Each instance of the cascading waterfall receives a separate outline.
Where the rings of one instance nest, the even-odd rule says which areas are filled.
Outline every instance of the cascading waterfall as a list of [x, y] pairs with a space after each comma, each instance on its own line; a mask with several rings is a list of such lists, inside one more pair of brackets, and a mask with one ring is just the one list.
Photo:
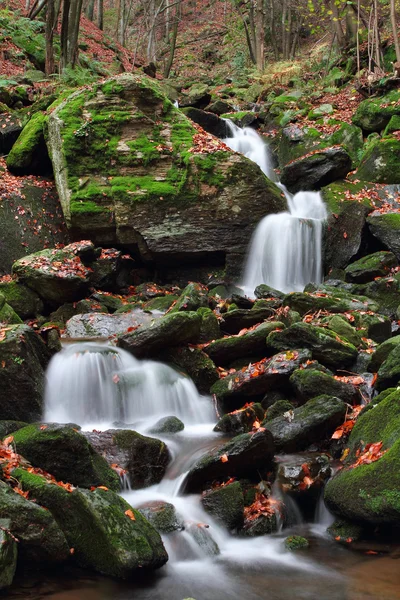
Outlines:
[[199, 395], [192, 380], [182, 375], [167, 365], [148, 360], [140, 361], [122, 349], [90, 342], [69, 345], [54, 356], [48, 368], [45, 398], [45, 417], [47, 421], [60, 422], [73, 422], [89, 429], [95, 427], [99, 429], [110, 427], [115, 423], [134, 424], [142, 429], [154, 424], [157, 419], [166, 416], [175, 415], [187, 425], [207, 424], [214, 422], [215, 416], [210, 400]]
[[[319, 283], [322, 279], [322, 232], [323, 222], [327, 216], [326, 208], [319, 192], [301, 191], [292, 196], [281, 183], [277, 183], [287, 198], [288, 211], [269, 215], [263, 218], [253, 234], [245, 267], [242, 287], [247, 295], [252, 296], [257, 285], [264, 283], [283, 292], [302, 291], [309, 282]], [[225, 139], [225, 143], [234, 150], [240, 152], [258, 164], [267, 177], [274, 181], [276, 180], [266, 145], [256, 131], [250, 128], [241, 129], [228, 120], [232, 136]]]

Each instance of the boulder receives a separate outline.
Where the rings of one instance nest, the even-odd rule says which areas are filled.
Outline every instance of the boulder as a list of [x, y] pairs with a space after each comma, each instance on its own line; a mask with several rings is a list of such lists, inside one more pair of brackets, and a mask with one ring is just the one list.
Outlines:
[[255, 433], [247, 433], [237, 436], [227, 443], [208, 452], [191, 467], [186, 480], [186, 490], [190, 492], [197, 492], [215, 480], [221, 481], [234, 477], [258, 475], [259, 471], [264, 472], [270, 468], [274, 453], [274, 447], [271, 434], [266, 429]]
[[373, 373], [377, 372], [381, 365], [386, 360], [393, 349], [400, 345], [400, 336], [396, 336], [386, 340], [379, 345], [372, 356], [370, 362], [368, 366], [368, 371]]
[[141, 514], [115, 493], [101, 489], [89, 490], [75, 489], [71, 493], [59, 486], [50, 484], [41, 476], [28, 473], [22, 469], [17, 469], [12, 473], [18, 480], [23, 490], [28, 491], [41, 504], [47, 507], [46, 513], [53, 516], [64, 533], [69, 545], [74, 548], [73, 559], [82, 567], [92, 569], [105, 575], [126, 579], [131, 578], [144, 569], [153, 569], [161, 567], [168, 558], [159, 534]]
[[264, 428], [272, 434], [277, 453], [284, 453], [297, 452], [308, 448], [311, 444], [320, 442], [331, 435], [340, 424], [342, 424], [346, 414], [347, 408], [346, 404], [337, 398], [325, 395], [321, 395], [308, 401], [302, 406], [292, 411], [291, 413], [280, 416], [269, 422], [262, 423]]
[[174, 506], [168, 502], [160, 501], [153, 501], [141, 506], [137, 509], [159, 533], [167, 534], [176, 531], [184, 530], [184, 524], [181, 518], [177, 514]]
[[[98, 245], [124, 247], [159, 268], [193, 265], [228, 264], [237, 270], [246, 252], [251, 233], [264, 215], [284, 209], [286, 202], [278, 188], [266, 178], [257, 165], [245, 157], [230, 151], [209, 134], [198, 132], [184, 114], [166, 99], [156, 81], [137, 74], [127, 73], [77, 91], [56, 106], [48, 118], [47, 144], [67, 225], [76, 237], [90, 237]], [[205, 143], [210, 152], [202, 152]]]
[[292, 403], [285, 399], [281, 399], [276, 401], [267, 408], [265, 415], [264, 422], [272, 421], [274, 419], [293, 409]]
[[303, 403], [312, 398], [322, 395], [334, 396], [351, 405], [357, 400], [361, 399], [357, 387], [351, 384], [335, 379], [332, 375], [310, 368], [296, 370], [290, 377], [290, 382], [294, 389], [298, 400]]
[[378, 390], [383, 390], [398, 385], [400, 380], [400, 347], [398, 343], [390, 352], [386, 358], [379, 367], [376, 385]]
[[393, 253], [389, 251], [379, 251], [365, 256], [349, 265], [345, 270], [346, 281], [354, 283], [364, 283], [372, 281], [377, 277], [383, 277], [387, 275], [393, 267], [398, 266], [398, 261]]
[[161, 353], [158, 358], [169, 363], [171, 363], [181, 371], [184, 371], [193, 381], [200, 394], [209, 394], [213, 384], [217, 382], [219, 378], [219, 374], [215, 365], [211, 359], [207, 355], [207, 354], [198, 348], [183, 346], [174, 348], [170, 348]]
[[22, 125], [20, 119], [16, 116], [7, 113], [5, 114], [0, 114], [0, 155], [6, 155], [9, 153], [21, 132], [22, 130]]
[[[198, 108], [190, 107], [180, 109], [190, 119], [202, 127], [206, 131], [212, 135], [222, 139], [228, 137], [230, 133], [228, 125], [225, 119], [221, 119], [217, 114], [213, 114], [214, 111], [207, 112]], [[219, 113], [220, 115], [228, 111], [223, 111], [223, 113]]]
[[361, 128], [366, 132], [379, 132], [383, 130], [389, 122], [393, 115], [400, 115], [400, 110], [398, 102], [400, 98], [400, 91], [392, 90], [388, 95], [367, 99], [360, 103], [352, 118], [353, 123]]
[[48, 154], [44, 138], [43, 127], [45, 119], [45, 114], [41, 112], [37, 112], [30, 119], [21, 132], [8, 155], [6, 163], [9, 170], [16, 175], [22, 175], [31, 174], [36, 175], [52, 173], [52, 166]]
[[44, 250], [27, 256], [15, 262], [12, 267], [13, 274], [17, 275], [21, 282], [36, 292], [46, 302], [53, 305], [59, 306], [65, 302], [71, 302], [85, 296], [89, 285], [89, 271], [85, 266], [76, 252], [73, 244], [62, 249]]
[[298, 312], [302, 315], [312, 312], [316, 312], [322, 310], [326, 310], [333, 313], [340, 313], [349, 312], [353, 310], [362, 310], [379, 311], [379, 305], [369, 298], [349, 293], [339, 289], [333, 290], [329, 293], [325, 290], [321, 288], [311, 292], [294, 292], [287, 295], [284, 298], [283, 304]]
[[206, 342], [213, 340], [219, 339], [222, 335], [220, 328], [218, 319], [215, 313], [209, 308], [205, 307], [200, 307], [196, 312], [201, 316], [201, 320], [199, 340], [201, 343]]
[[264, 359], [257, 363], [252, 364], [240, 371], [237, 371], [219, 380], [212, 386], [211, 391], [224, 406], [236, 404], [240, 401], [242, 403], [249, 398], [261, 396], [271, 389], [281, 389], [288, 385], [290, 375], [304, 363], [311, 358], [311, 352], [308, 350], [298, 350], [294, 349], [276, 354], [268, 359]]
[[10, 420], [1, 420], [0, 423], [0, 439], [2, 439], [12, 433], [28, 425], [28, 423], [22, 421]]
[[357, 171], [357, 177], [362, 180], [389, 184], [400, 183], [400, 169], [397, 158], [400, 152], [400, 139], [389, 137], [376, 140], [367, 147]]
[[203, 349], [217, 365], [226, 365], [239, 358], [255, 356], [266, 353], [266, 336], [278, 327], [276, 322], [270, 322], [268, 323], [263, 323], [242, 335], [227, 337], [212, 342]]
[[331, 475], [332, 471], [329, 462], [329, 457], [325, 454], [313, 454], [315, 455], [294, 457], [289, 460], [279, 464], [277, 474], [277, 480], [280, 488], [284, 493], [297, 494], [302, 494], [315, 489], [319, 490]]
[[30, 422], [40, 419], [43, 409], [43, 403], [45, 379], [45, 370], [51, 358], [51, 353], [36, 332], [26, 325], [11, 325], [0, 329], [0, 388], [2, 392], [2, 400], [0, 410], [0, 419], [5, 419]]
[[[341, 317], [338, 313], [333, 316], [326, 318], [326, 322], [328, 329], [338, 334], [340, 338], [344, 338], [352, 344], [357, 347], [362, 343], [360, 330], [359, 331], [349, 323], [346, 316]], [[353, 314], [350, 319], [353, 317], [355, 323], [355, 317]], [[369, 337], [368, 335], [365, 337]]]
[[195, 311], [199, 308], [208, 307], [208, 289], [201, 284], [192, 282], [187, 285], [182, 292], [176, 303], [170, 312], [172, 313], [182, 311]]
[[[334, 514], [359, 524], [371, 524], [375, 526], [381, 524], [398, 527], [400, 523], [400, 500], [399, 496], [400, 478], [400, 412], [399, 391], [395, 390], [373, 408], [360, 415], [350, 435], [349, 442], [350, 452], [346, 461], [346, 467], [338, 472], [325, 487], [325, 501], [328, 507]], [[359, 460], [367, 453], [369, 444], [374, 444], [382, 442], [381, 451], [370, 459], [367, 454], [365, 462]], [[360, 463], [356, 466], [357, 455]]]
[[8, 587], [12, 584], [17, 566], [17, 541], [12, 536], [10, 532], [11, 523], [11, 519], [0, 519], [0, 590]]
[[256, 307], [249, 310], [247, 309], [234, 309], [224, 313], [220, 326], [222, 331], [228, 334], [238, 334], [242, 329], [246, 329], [264, 321], [273, 315], [274, 313], [275, 306], [264, 306], [260, 308]]
[[22, 319], [26, 319], [35, 317], [43, 311], [43, 303], [39, 296], [34, 291], [14, 280], [7, 282], [0, 282], [0, 294], [3, 295], [7, 303], [17, 314]]
[[392, 333], [392, 329], [391, 320], [386, 316], [379, 314], [369, 314], [371, 311], [362, 311], [353, 313], [354, 323], [357, 328], [358, 333], [363, 337], [370, 338], [378, 343], [380, 343], [391, 337]]
[[180, 419], [175, 416], [168, 416], [160, 419], [155, 423], [149, 431], [149, 433], [158, 434], [172, 434], [177, 433], [184, 430], [184, 423]]
[[66, 323], [66, 335], [72, 338], [103, 337], [109, 337], [113, 335], [120, 335], [124, 333], [128, 330], [135, 329], [140, 326], [151, 323], [154, 318], [153, 316], [139, 309], [135, 309], [125, 313], [113, 314], [109, 314], [90, 312], [86, 314], [77, 314], [68, 319]]
[[0, 519], [6, 519], [10, 521], [9, 531], [19, 540], [18, 549], [18, 555], [19, 561], [30, 565], [34, 563], [42, 567], [47, 564], [54, 564], [66, 562], [70, 555], [68, 543], [62, 531], [50, 512], [46, 509], [18, 494], [4, 482], [0, 481]]
[[88, 488], [101, 485], [118, 491], [120, 487], [119, 478], [115, 471], [111, 469], [104, 458], [96, 452], [85, 436], [72, 425], [44, 424], [32, 424], [15, 432], [13, 435], [16, 451], [23, 456], [34, 466], [42, 469], [50, 473], [57, 479], [74, 485]]
[[373, 236], [377, 238], [386, 248], [395, 254], [397, 260], [400, 260], [400, 214], [397, 212], [390, 212], [383, 214], [371, 214], [367, 219], [368, 226]]
[[110, 430], [102, 432], [85, 432], [85, 436], [96, 451], [111, 465], [116, 465], [126, 471], [130, 487], [134, 489], [139, 489], [153, 485], [160, 482], [164, 476], [170, 459], [170, 455], [166, 444], [158, 439], [142, 435], [132, 430], [124, 430]]
[[5, 302], [4, 296], [0, 292], [0, 323], [4, 325], [10, 324], [12, 325], [16, 324], [20, 324], [23, 322], [20, 318], [10, 305]]
[[251, 432], [253, 430], [253, 426], [256, 421], [260, 422], [263, 420], [265, 412], [260, 403], [252, 403], [247, 406], [222, 416], [215, 426], [214, 431], [238, 435], [238, 434]]
[[352, 365], [357, 357], [357, 349], [351, 344], [344, 339], [339, 338], [337, 334], [327, 329], [301, 322], [281, 331], [273, 332], [267, 337], [267, 345], [275, 351], [291, 350], [297, 348], [306, 348], [310, 350], [314, 359], [329, 367], [337, 369], [346, 368]]
[[216, 521], [223, 525], [229, 530], [234, 530], [240, 527], [243, 523], [244, 499], [241, 484], [237, 481], [211, 490], [207, 490], [202, 496], [201, 501], [204, 508]]
[[133, 332], [127, 333], [118, 337], [117, 345], [130, 352], [135, 356], [139, 358], [153, 356], [162, 351], [163, 349], [182, 345], [188, 343], [197, 343], [200, 333], [201, 317], [198, 313], [191, 311], [186, 312], [180, 312], [166, 315], [156, 321], [142, 325]]
[[347, 152], [342, 148], [338, 147], [331, 147], [297, 159], [293, 161], [282, 169], [281, 182], [293, 193], [303, 190], [317, 190], [326, 185], [339, 179], [344, 179], [351, 168], [351, 159]]

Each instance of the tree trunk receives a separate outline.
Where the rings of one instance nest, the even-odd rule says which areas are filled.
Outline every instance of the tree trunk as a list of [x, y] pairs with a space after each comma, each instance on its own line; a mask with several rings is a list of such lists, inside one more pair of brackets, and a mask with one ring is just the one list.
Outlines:
[[264, 19], [263, 0], [257, 0], [256, 15], [255, 14], [256, 36], [256, 55], [257, 67], [260, 71], [264, 69], [264, 39], [265, 35], [264, 24]]
[[46, 75], [54, 74], [54, 51], [53, 42], [54, 32], [55, 10], [55, 0], [48, 0], [47, 3], [46, 24], [45, 31], [45, 41], [46, 45], [45, 58], [45, 71]]
[[102, 31], [104, 26], [103, 22], [104, 8], [104, 4], [103, 0], [97, 0], [97, 27]]
[[72, 0], [70, 14], [68, 36], [68, 63], [73, 67], [77, 63], [78, 57], [78, 40], [81, 14], [82, 10], [82, 0]]
[[93, 22], [94, 20], [94, 10], [95, 0], [89, 0], [87, 5], [86, 8], [85, 13], [88, 19]]
[[400, 63], [400, 48], [398, 32], [397, 27], [396, 13], [395, 6], [395, 0], [390, 0], [390, 9], [391, 23], [394, 41], [395, 50], [396, 54], [396, 61]]
[[175, 53], [177, 37], [179, 24], [179, 4], [175, 8], [175, 19], [173, 24], [173, 28], [170, 37], [170, 47], [168, 59], [167, 63], [164, 70], [164, 78], [168, 78], [172, 67]]
[[69, 20], [70, 4], [71, 0], [64, 0], [63, 7], [61, 29], [60, 41], [61, 47], [60, 66], [60, 70], [63, 71], [68, 64], [68, 40]]
[[346, 40], [345, 37], [340, 20], [338, 7], [335, 0], [330, 0], [330, 6], [332, 13], [332, 19], [334, 30], [336, 34], [337, 41], [340, 49], [344, 48], [346, 44]]

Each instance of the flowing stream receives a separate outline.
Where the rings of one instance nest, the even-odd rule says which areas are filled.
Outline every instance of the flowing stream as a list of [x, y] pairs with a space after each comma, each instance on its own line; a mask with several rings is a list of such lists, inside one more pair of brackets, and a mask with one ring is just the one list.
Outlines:
[[302, 291], [309, 282], [322, 282], [322, 227], [327, 214], [320, 192], [301, 191], [293, 195], [281, 184], [277, 182], [267, 146], [257, 132], [250, 128], [240, 128], [228, 120], [232, 135], [223, 141], [234, 150], [240, 152], [258, 164], [263, 172], [282, 189], [287, 201], [288, 211], [268, 215], [261, 220], [253, 234], [244, 271], [242, 286], [246, 294], [252, 297], [256, 286], [263, 283], [283, 292]]

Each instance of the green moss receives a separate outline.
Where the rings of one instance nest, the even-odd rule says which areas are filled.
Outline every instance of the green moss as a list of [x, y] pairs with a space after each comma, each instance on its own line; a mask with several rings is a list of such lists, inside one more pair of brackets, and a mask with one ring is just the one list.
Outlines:
[[[350, 194], [358, 194], [363, 190], [368, 191], [370, 186], [364, 182], [361, 181], [356, 183], [345, 181], [347, 182], [336, 182], [325, 187], [322, 189], [323, 198], [329, 209], [333, 213], [337, 214], [344, 210], [345, 207], [354, 202], [347, 197], [346, 193], [350, 192]], [[364, 205], [373, 208], [371, 201], [366, 193], [365, 198], [361, 197], [360, 200]]]
[[[97, 204], [93, 201], [89, 201], [81, 199], [82, 195], [77, 193], [73, 195], [74, 200], [71, 201], [71, 212], [88, 214], [109, 212], [109, 210], [107, 207]], [[98, 195], [103, 197], [103, 193], [98, 191]], [[93, 191], [93, 196], [98, 196]], [[83, 196], [84, 199], [87, 196]]]
[[41, 143], [44, 143], [43, 127], [45, 119], [44, 113], [40, 112], [34, 114], [22, 131], [12, 148], [7, 158], [7, 167], [13, 172], [19, 173], [28, 168], [32, 162], [34, 153], [38, 148]]
[[285, 547], [287, 550], [294, 551], [305, 548], [309, 548], [309, 543], [307, 539], [301, 536], [300, 536], [294, 535], [296, 536], [290, 536], [285, 539]]
[[357, 173], [357, 177], [363, 180], [381, 183], [398, 183], [400, 180], [400, 168], [398, 158], [400, 151], [400, 141], [396, 138], [388, 138], [377, 140], [368, 147], [361, 160]]

